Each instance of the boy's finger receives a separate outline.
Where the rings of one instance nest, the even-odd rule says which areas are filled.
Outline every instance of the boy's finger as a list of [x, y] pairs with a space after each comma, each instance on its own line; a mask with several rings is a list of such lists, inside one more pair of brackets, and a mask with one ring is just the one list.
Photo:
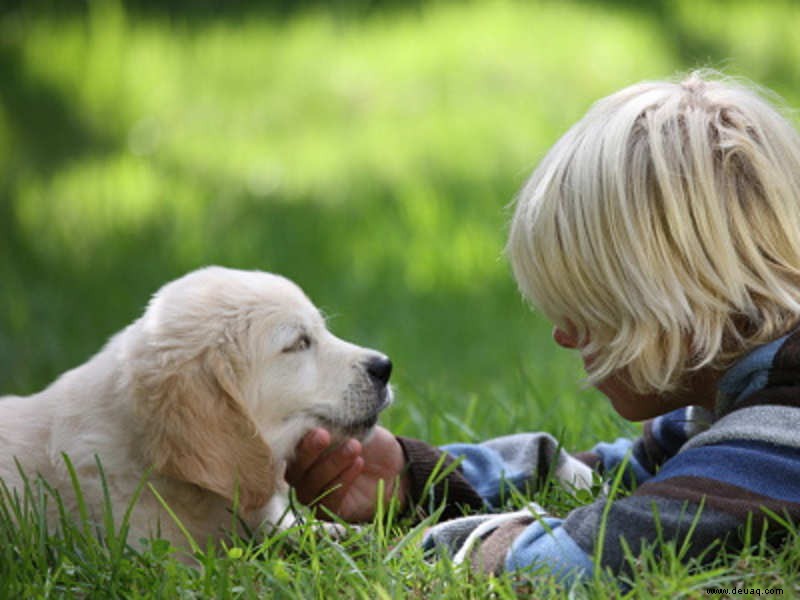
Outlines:
[[[345, 499], [350, 492], [351, 486], [361, 473], [364, 466], [364, 460], [359, 455], [337, 478], [336, 482], [331, 482], [331, 486], [338, 486], [320, 500], [317, 507], [322, 506], [346, 520], [348, 520], [349, 515], [341, 512], [342, 506]], [[325, 511], [317, 511], [318, 516], [325, 516]]]
[[304, 474], [302, 482], [298, 482], [296, 486], [299, 500], [305, 503], [313, 501], [334, 486], [341, 486], [336, 490], [332, 491], [329, 495], [335, 497], [341, 493], [342, 476], [352, 467], [354, 462], [360, 457], [361, 449], [361, 443], [354, 439], [350, 439], [334, 450], [324, 456], [310, 467]]
[[309, 477], [307, 473], [312, 466], [320, 457], [330, 444], [331, 440], [330, 432], [322, 428], [315, 428], [305, 435], [298, 446], [295, 459], [289, 466], [286, 473], [286, 479], [291, 485], [295, 485]]

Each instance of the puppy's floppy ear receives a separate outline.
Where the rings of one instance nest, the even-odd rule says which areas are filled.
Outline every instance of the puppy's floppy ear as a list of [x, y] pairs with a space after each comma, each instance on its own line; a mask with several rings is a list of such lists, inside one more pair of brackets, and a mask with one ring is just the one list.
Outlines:
[[245, 512], [260, 507], [274, 494], [277, 474], [273, 455], [241, 400], [241, 394], [233, 367], [221, 349], [212, 348], [164, 377], [151, 379], [151, 384], [146, 386], [140, 410], [145, 421], [146, 444], [145, 455], [158, 473], [192, 483], [233, 500], [238, 486], [239, 504]]

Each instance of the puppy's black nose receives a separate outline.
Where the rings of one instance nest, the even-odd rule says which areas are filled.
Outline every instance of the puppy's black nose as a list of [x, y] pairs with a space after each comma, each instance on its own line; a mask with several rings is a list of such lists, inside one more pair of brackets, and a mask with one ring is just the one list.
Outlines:
[[392, 363], [388, 357], [382, 355], [373, 358], [368, 361], [366, 365], [367, 372], [372, 380], [381, 385], [386, 385], [390, 377], [392, 369]]

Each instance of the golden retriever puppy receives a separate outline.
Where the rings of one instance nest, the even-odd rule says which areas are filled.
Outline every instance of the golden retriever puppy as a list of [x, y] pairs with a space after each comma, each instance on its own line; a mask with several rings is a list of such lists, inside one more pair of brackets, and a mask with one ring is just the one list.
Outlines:
[[[77, 514], [77, 500], [62, 453], [68, 456], [79, 479], [91, 519], [102, 524], [104, 500], [102, 481], [95, 457], [100, 459], [116, 521], [120, 520], [144, 475], [150, 470], [150, 482], [131, 514], [129, 542], [157, 535], [181, 547], [188, 542], [153, 490], [163, 499], [201, 548], [209, 539], [222, 540], [239, 519], [253, 532], [266, 523], [276, 525], [287, 512], [287, 486], [283, 481], [284, 465], [301, 437], [313, 426], [322, 425], [344, 435], [365, 436], [376, 423], [379, 412], [393, 400], [388, 383], [392, 365], [384, 354], [345, 342], [329, 332], [319, 311], [294, 283], [278, 275], [208, 266], [167, 284], [153, 297], [144, 315], [117, 335], [88, 362], [64, 374], [43, 391], [28, 397], [0, 397], [0, 477], [8, 488], [22, 493], [23, 482], [17, 462], [29, 480], [41, 476], [59, 493], [67, 509]], [[49, 502], [51, 523], [57, 520], [57, 508]]]

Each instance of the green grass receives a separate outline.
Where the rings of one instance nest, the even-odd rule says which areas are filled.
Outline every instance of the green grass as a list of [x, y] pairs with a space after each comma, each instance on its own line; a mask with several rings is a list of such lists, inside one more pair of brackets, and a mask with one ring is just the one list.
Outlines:
[[[159, 285], [195, 267], [213, 263], [280, 272], [296, 280], [327, 313], [334, 333], [391, 354], [398, 401], [383, 420], [393, 431], [438, 443], [479, 440], [516, 431], [550, 430], [569, 448], [584, 449], [603, 439], [637, 432], [617, 417], [597, 392], [581, 389], [579, 360], [551, 343], [548, 325], [521, 302], [502, 254], [511, 199], [546, 148], [598, 98], [628, 83], [710, 65], [757, 80], [800, 105], [798, 8], [791, 2], [432, 2], [365, 9], [375, 3], [335, 3], [335, 10], [307, 1], [305, 10], [269, 10], [233, 2], [228, 7], [163, 9], [156, 3], [128, 4], [99, 0], [80, 8], [35, 1], [0, 10], [0, 386], [1, 393], [30, 394], [95, 352], [111, 334], [136, 318]], [[13, 527], [0, 520], [0, 596], [122, 595], [176, 597], [253, 596], [256, 592], [323, 597], [479, 597], [512, 595], [512, 581], [467, 576], [444, 561], [426, 564], [408, 522], [372, 528], [342, 544], [318, 540], [306, 527], [256, 548], [208, 554], [200, 571], [182, 566], [161, 543], [144, 552], [117, 552], [66, 523], [50, 537], [33, 518]], [[748, 587], [775, 585], [797, 590], [798, 548], [775, 553], [756, 548], [703, 569], [682, 567], [678, 560], [639, 561], [633, 586], [637, 597], [703, 596], [702, 586], [737, 581]], [[596, 581], [582, 593], [590, 597], [613, 597], [613, 583]], [[576, 503], [550, 492], [539, 500], [557, 513]], [[537, 579], [537, 595], [560, 594], [546, 579]]]

